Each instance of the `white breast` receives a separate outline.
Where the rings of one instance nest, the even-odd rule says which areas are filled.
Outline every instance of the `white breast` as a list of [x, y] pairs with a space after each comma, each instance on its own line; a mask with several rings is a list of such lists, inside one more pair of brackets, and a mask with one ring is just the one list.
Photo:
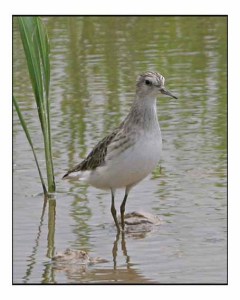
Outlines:
[[159, 129], [155, 132], [141, 134], [136, 143], [124, 151], [122, 152], [116, 152], [116, 155], [112, 155], [106, 159], [106, 165], [98, 168], [89, 176], [88, 181], [91, 185], [101, 189], [118, 188], [134, 185], [140, 181], [148, 175], [156, 166], [161, 156], [162, 144], [161, 133]]

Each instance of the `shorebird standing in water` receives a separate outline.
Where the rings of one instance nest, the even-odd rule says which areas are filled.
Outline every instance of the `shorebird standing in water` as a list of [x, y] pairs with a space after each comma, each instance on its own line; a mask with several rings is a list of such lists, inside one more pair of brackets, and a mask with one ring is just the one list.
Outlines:
[[166, 90], [164, 84], [165, 80], [163, 76], [156, 72], [146, 72], [138, 77], [136, 85], [136, 93], [135, 98], [129, 113], [123, 122], [114, 131], [99, 142], [82, 162], [67, 172], [63, 177], [65, 179], [81, 180], [97, 188], [111, 191], [111, 212], [118, 231], [120, 231], [120, 226], [118, 222], [114, 201], [116, 189], [121, 188], [125, 188], [125, 193], [124, 198], [120, 207], [121, 219], [121, 227], [124, 232], [124, 214], [126, 201], [130, 190], [150, 173], [155, 168], [161, 157], [162, 143], [161, 132], [157, 116], [156, 103], [156, 98], [160, 93], [178, 99]]

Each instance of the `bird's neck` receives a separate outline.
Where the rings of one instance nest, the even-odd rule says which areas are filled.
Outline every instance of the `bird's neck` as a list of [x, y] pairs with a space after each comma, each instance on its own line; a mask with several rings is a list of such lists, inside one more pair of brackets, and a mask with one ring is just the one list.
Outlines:
[[146, 131], [148, 130], [152, 130], [154, 128], [159, 128], [159, 125], [157, 115], [156, 102], [156, 98], [154, 97], [148, 97], [150, 98], [143, 97], [139, 97], [137, 94], [135, 100], [133, 103], [129, 114], [126, 119], [126, 125], [129, 124], [133, 124], [130, 126], [137, 126], [141, 128]]

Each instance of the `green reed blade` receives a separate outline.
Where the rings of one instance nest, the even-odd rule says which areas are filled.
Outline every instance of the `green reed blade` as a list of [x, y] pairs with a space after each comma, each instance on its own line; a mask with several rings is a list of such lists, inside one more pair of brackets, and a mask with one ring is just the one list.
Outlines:
[[40, 168], [37, 158], [36, 154], [31, 138], [27, 127], [26, 122], [25, 122], [18, 104], [17, 101], [13, 95], [13, 103], [15, 107], [17, 113], [21, 124], [26, 135], [28, 141], [32, 150], [34, 157], [35, 161], [39, 174], [41, 182], [45, 196], [47, 193], [47, 191], [42, 174]]
[[55, 186], [53, 164], [52, 159], [51, 140], [50, 113], [49, 92], [50, 76], [50, 72], [49, 51], [50, 53], [47, 31], [43, 23], [39, 17], [19, 17], [19, 27], [24, 50], [30, 77], [35, 98], [44, 141], [45, 158], [46, 162], [48, 185], [48, 192], [55, 192]]

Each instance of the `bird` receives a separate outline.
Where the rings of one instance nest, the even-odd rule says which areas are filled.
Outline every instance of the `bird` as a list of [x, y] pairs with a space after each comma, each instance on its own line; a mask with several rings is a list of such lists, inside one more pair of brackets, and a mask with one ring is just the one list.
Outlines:
[[[165, 88], [165, 78], [157, 72], [152, 71], [148, 71], [137, 76], [135, 97], [128, 114], [118, 127], [105, 137], [99, 141], [86, 158], [77, 165], [69, 170], [63, 177], [63, 179], [77, 180], [82, 181], [96, 188], [111, 191], [111, 213], [118, 232], [124, 232], [125, 227], [124, 220], [125, 206], [130, 190], [151, 173], [158, 163], [161, 158], [162, 152], [162, 140], [161, 131], [157, 115], [156, 98], [162, 94], [177, 99], [174, 95]], [[120, 212], [121, 228], [118, 221], [117, 214], [114, 201], [115, 199], [116, 190], [124, 187], [125, 193], [120, 208]]]

